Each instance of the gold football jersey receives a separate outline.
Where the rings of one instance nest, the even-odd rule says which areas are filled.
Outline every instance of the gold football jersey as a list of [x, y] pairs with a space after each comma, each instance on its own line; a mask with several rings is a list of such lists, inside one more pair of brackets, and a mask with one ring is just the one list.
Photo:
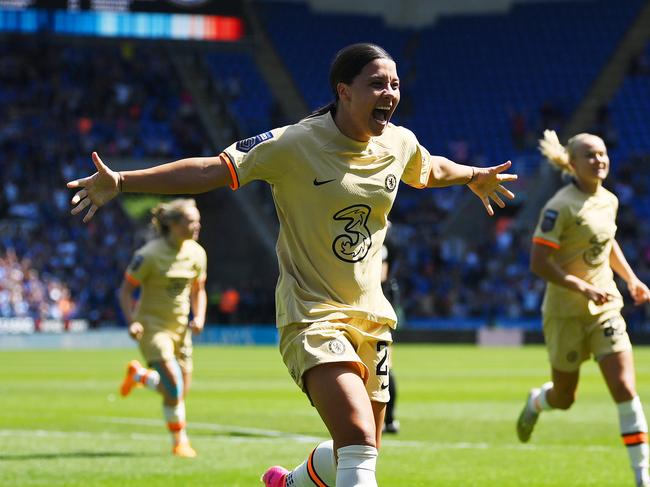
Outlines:
[[599, 306], [579, 293], [553, 283], [548, 283], [542, 309], [547, 316], [595, 315], [610, 309], [621, 308], [623, 304], [621, 295], [616, 286], [609, 260], [617, 227], [615, 222], [618, 206], [618, 200], [614, 194], [602, 187], [594, 194], [583, 193], [575, 184], [569, 184], [557, 192], [547, 203], [543, 209], [533, 237], [535, 243], [548, 246], [557, 249], [552, 256], [565, 272], [576, 276], [608, 292], [614, 296], [612, 300]]
[[165, 329], [178, 334], [183, 333], [187, 327], [190, 308], [190, 295], [191, 287], [195, 280], [201, 280], [206, 278], [207, 259], [205, 250], [195, 240], [185, 240], [180, 248], [174, 248], [163, 238], [157, 238], [147, 243], [135, 253], [125, 273], [125, 278], [135, 285], [141, 287], [141, 292], [134, 318], [145, 325]]
[[431, 155], [418, 142], [413, 133], [402, 127], [389, 125], [381, 135], [366, 142], [353, 141], [340, 132], [331, 115], [327, 113], [235, 143], [222, 152], [222, 157], [230, 167], [234, 190], [253, 180], [264, 180], [270, 184], [280, 224], [280, 231], [276, 247], [280, 270], [276, 293], [277, 326], [334, 319], [359, 318], [395, 326], [396, 315], [380, 289], [381, 249], [385, 237], [387, 217], [396, 196], [399, 180], [418, 188], [425, 187], [431, 170]]

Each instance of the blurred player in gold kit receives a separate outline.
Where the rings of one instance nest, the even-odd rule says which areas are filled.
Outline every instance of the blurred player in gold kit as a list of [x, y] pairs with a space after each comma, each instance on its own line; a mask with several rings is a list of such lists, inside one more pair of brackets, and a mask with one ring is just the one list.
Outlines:
[[650, 290], [635, 275], [615, 238], [618, 198], [601, 185], [609, 173], [610, 163], [605, 144], [600, 137], [585, 133], [571, 137], [566, 147], [562, 146], [554, 132], [546, 130], [539, 149], [549, 161], [572, 177], [572, 182], [559, 190], [545, 205], [534, 234], [531, 255], [531, 270], [548, 283], [542, 309], [544, 334], [552, 371], [552, 381], [531, 390], [517, 423], [517, 434], [522, 443], [529, 440], [540, 413], [552, 409], [569, 409], [575, 400], [581, 364], [591, 356], [597, 361], [610, 392], [617, 406], [622, 439], [627, 448], [637, 487], [650, 487], [648, 471], [648, 428], [642, 405], [636, 390], [632, 348], [621, 312], [623, 300], [614, 280], [614, 272], [627, 283], [628, 290], [637, 305], [650, 301]]
[[[207, 300], [205, 286], [207, 260], [205, 250], [196, 242], [200, 228], [200, 214], [193, 199], [178, 199], [168, 202], [161, 203], [152, 210], [152, 222], [159, 235], [137, 251], [126, 271], [119, 295], [121, 308], [128, 325], [129, 335], [137, 341], [148, 368], [134, 360], [129, 363], [126, 376], [120, 390], [121, 396], [127, 396], [135, 386], [143, 385], [162, 394], [164, 415], [173, 441], [173, 454], [182, 457], [196, 457], [196, 452], [190, 445], [186, 430], [185, 397], [190, 386], [193, 368], [192, 353], [192, 333], [199, 334], [204, 326]], [[140, 296], [136, 303], [133, 297], [136, 288], [140, 288]], [[194, 318], [188, 322], [190, 309]]]

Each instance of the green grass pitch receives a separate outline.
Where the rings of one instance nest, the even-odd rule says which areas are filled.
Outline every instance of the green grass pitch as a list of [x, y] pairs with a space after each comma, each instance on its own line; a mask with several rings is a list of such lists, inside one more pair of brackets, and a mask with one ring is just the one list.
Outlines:
[[[290, 380], [277, 350], [271, 347], [200, 347], [195, 348], [195, 378], [187, 403], [189, 434], [200, 456], [194, 460], [172, 458], [158, 396], [147, 390], [135, 390], [129, 398], [120, 398], [117, 391], [127, 360], [138, 357], [137, 350], [0, 351], [0, 486], [34, 486], [190, 486], [258, 487], [260, 474], [272, 463], [292, 467], [299, 463], [326, 433], [315, 410]], [[518, 444], [513, 425], [529, 388], [548, 380], [546, 356], [542, 347], [506, 348], [481, 348], [469, 346], [397, 345], [394, 354], [394, 369], [399, 385], [398, 415], [403, 427], [399, 435], [385, 437], [378, 464], [378, 483], [384, 487], [421, 486], [450, 487], [530, 487], [633, 486], [633, 477], [619, 436], [616, 411], [594, 362], [583, 365], [577, 404], [568, 412], [550, 412], [542, 416], [530, 444]], [[650, 405], [650, 349], [638, 347], [635, 352], [640, 394]]]

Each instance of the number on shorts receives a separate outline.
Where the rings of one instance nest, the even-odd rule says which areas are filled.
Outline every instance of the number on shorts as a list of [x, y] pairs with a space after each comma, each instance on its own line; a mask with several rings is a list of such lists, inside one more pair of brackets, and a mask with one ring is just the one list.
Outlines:
[[385, 341], [378, 341], [377, 344], [377, 352], [384, 350], [384, 354], [379, 361], [376, 368], [376, 376], [386, 376], [389, 374], [389, 370], [387, 362], [389, 350], [388, 352], [388, 343]]

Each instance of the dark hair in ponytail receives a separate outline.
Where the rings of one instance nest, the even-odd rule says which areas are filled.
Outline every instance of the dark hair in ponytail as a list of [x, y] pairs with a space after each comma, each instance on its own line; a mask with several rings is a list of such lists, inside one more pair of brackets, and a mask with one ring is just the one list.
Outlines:
[[334, 96], [334, 101], [312, 112], [307, 118], [319, 116], [329, 112], [336, 113], [338, 98], [337, 87], [340, 82], [347, 84], [351, 84], [354, 79], [362, 70], [367, 64], [376, 59], [385, 59], [394, 60], [386, 50], [377, 45], [369, 43], [357, 43], [348, 46], [340, 50], [336, 55], [331, 65], [329, 75], [329, 81], [331, 90]]

